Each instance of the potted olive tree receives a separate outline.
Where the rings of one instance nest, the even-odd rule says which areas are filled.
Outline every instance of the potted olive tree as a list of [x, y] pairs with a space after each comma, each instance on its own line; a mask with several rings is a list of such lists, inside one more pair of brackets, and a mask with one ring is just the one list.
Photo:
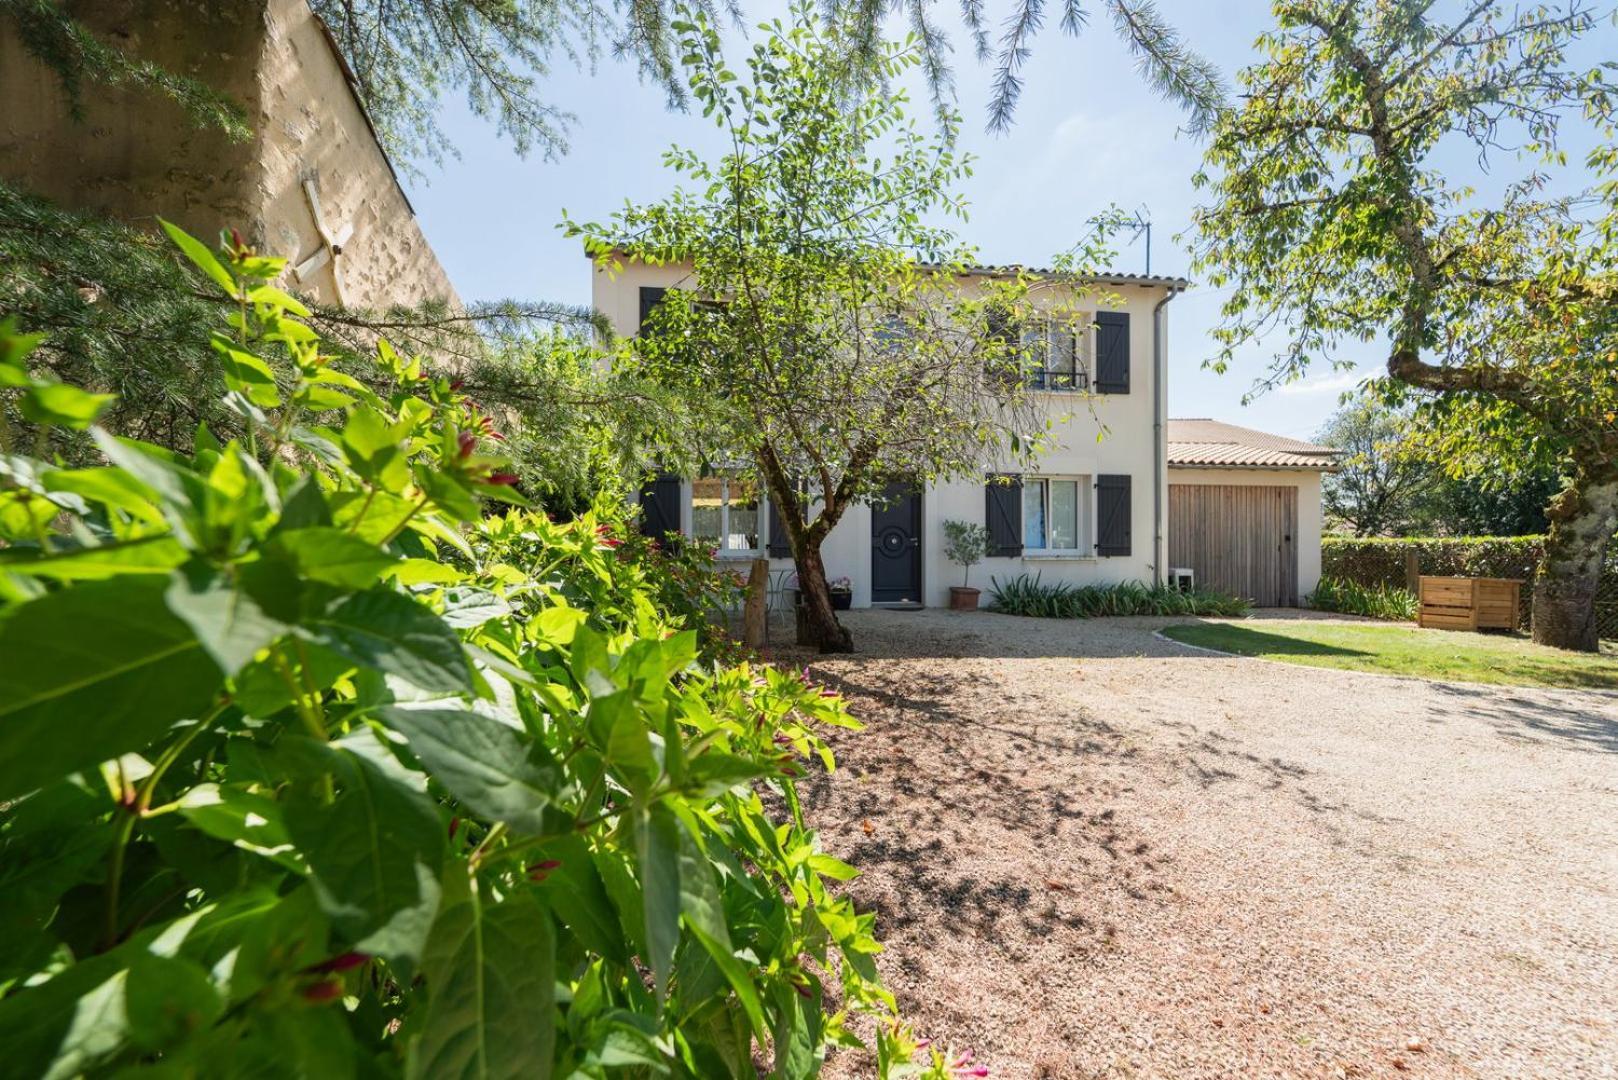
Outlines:
[[979, 524], [955, 520], [944, 522], [943, 527], [946, 541], [945, 552], [947, 557], [964, 568], [963, 585], [950, 587], [950, 606], [952, 610], [966, 611], [977, 610], [981, 590], [969, 586], [970, 568], [984, 558], [989, 553], [989, 537], [986, 528]]

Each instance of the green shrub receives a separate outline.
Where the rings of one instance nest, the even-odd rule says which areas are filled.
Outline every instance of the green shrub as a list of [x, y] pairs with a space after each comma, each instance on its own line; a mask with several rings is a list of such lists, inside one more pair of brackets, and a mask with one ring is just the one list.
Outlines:
[[1130, 582], [1108, 585], [1077, 585], [1069, 583], [1044, 584], [1038, 574], [1031, 576], [1025, 573], [1002, 584], [992, 577], [993, 597], [990, 610], [1013, 615], [1056, 618], [1087, 618], [1107, 616], [1152, 615], [1197, 615], [1235, 617], [1246, 615], [1252, 608], [1248, 601], [1211, 590], [1180, 591], [1167, 586]]
[[1382, 584], [1367, 586], [1354, 581], [1322, 576], [1314, 593], [1306, 598], [1306, 605], [1317, 610], [1350, 614], [1395, 621], [1413, 621], [1416, 617], [1419, 605], [1415, 594], [1404, 588]]
[[[772, 1057], [776, 1076], [812, 1077], [828, 1045], [850, 1041], [844, 1011], [874, 1015], [881, 1074], [909, 1070], [918, 1047], [875, 977], [873, 919], [829, 888], [856, 871], [820, 850], [793, 786], [811, 758], [832, 766], [822, 731], [855, 725], [837, 696], [775, 669], [702, 662], [694, 626], [703, 593], [634, 553], [616, 502], [562, 525], [523, 509], [483, 518], [486, 497], [522, 502], [477, 410], [447, 383], [383, 345], [379, 363], [394, 388], [384, 396], [327, 366], [297, 302], [269, 285], [282, 266], [236, 245], [220, 257], [179, 233], [185, 253], [237, 301], [231, 332], [214, 338], [231, 404], [246, 419], [244, 439], [221, 444], [203, 428], [190, 455], [96, 431], [93, 420], [110, 401], [31, 373], [27, 340], [0, 331], [0, 387], [33, 423], [89, 431], [111, 465], [75, 469], [7, 450], [0, 464], [0, 842], [0, 1034], [11, 1075], [104, 1075], [157, 1066], [167, 1075], [747, 1076]], [[255, 351], [269, 341], [291, 352], [293, 375], [276, 380]], [[686, 616], [664, 611], [671, 588], [692, 603]], [[930, 1050], [926, 1076], [947, 1076], [944, 1058]]]
[[[1389, 538], [1322, 537], [1322, 576], [1367, 586], [1403, 589], [1406, 585], [1406, 554], [1415, 553], [1419, 574], [1433, 576], [1518, 578], [1529, 584], [1522, 589], [1519, 625], [1525, 627], [1531, 623], [1533, 582], [1542, 554], [1544, 537], [1534, 535], [1514, 537], [1411, 537]], [[1597, 593], [1595, 613], [1600, 637], [1618, 639], [1618, 543], [1609, 548], [1607, 563]]]
[[1543, 536], [1446, 538], [1442, 537], [1362, 538], [1322, 537], [1322, 576], [1369, 586], [1405, 587], [1406, 583], [1406, 559], [1408, 553], [1415, 553], [1421, 574], [1437, 576], [1469, 576], [1532, 579], [1542, 554]]

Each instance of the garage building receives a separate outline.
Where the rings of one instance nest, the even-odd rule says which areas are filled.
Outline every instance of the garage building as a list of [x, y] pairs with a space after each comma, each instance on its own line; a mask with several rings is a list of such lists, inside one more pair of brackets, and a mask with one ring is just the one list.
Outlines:
[[1167, 432], [1168, 500], [1168, 564], [1172, 571], [1190, 569], [1197, 585], [1247, 597], [1259, 606], [1297, 606], [1317, 587], [1321, 565], [1321, 476], [1336, 468], [1338, 453], [1330, 448], [1209, 419], [1169, 419]]

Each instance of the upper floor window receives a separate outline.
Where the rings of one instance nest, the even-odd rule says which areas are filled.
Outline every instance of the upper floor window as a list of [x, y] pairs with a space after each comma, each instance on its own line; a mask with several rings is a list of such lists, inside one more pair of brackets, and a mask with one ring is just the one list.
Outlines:
[[1022, 329], [1021, 343], [1027, 370], [1028, 385], [1034, 389], [1068, 391], [1088, 389], [1089, 381], [1084, 362], [1085, 344], [1088, 340], [1087, 325], [1082, 322], [1041, 318], [1025, 322]]
[[721, 475], [716, 475], [691, 480], [691, 537], [713, 545], [719, 554], [756, 554], [762, 547], [761, 531], [763, 504], [757, 482]]
[[1023, 545], [1025, 552], [1040, 553], [1091, 554], [1088, 544], [1081, 544], [1081, 539], [1089, 536], [1089, 498], [1091, 487], [1087, 477], [1030, 477], [1023, 479]]

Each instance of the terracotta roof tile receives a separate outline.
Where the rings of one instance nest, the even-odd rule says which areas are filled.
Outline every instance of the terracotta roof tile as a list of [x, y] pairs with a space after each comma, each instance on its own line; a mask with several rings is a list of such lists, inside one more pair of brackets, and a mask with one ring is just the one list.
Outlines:
[[1198, 466], [1260, 468], [1303, 468], [1330, 471], [1337, 467], [1339, 452], [1319, 445], [1208, 419], [1171, 419], [1167, 423], [1167, 463], [1172, 466]]

